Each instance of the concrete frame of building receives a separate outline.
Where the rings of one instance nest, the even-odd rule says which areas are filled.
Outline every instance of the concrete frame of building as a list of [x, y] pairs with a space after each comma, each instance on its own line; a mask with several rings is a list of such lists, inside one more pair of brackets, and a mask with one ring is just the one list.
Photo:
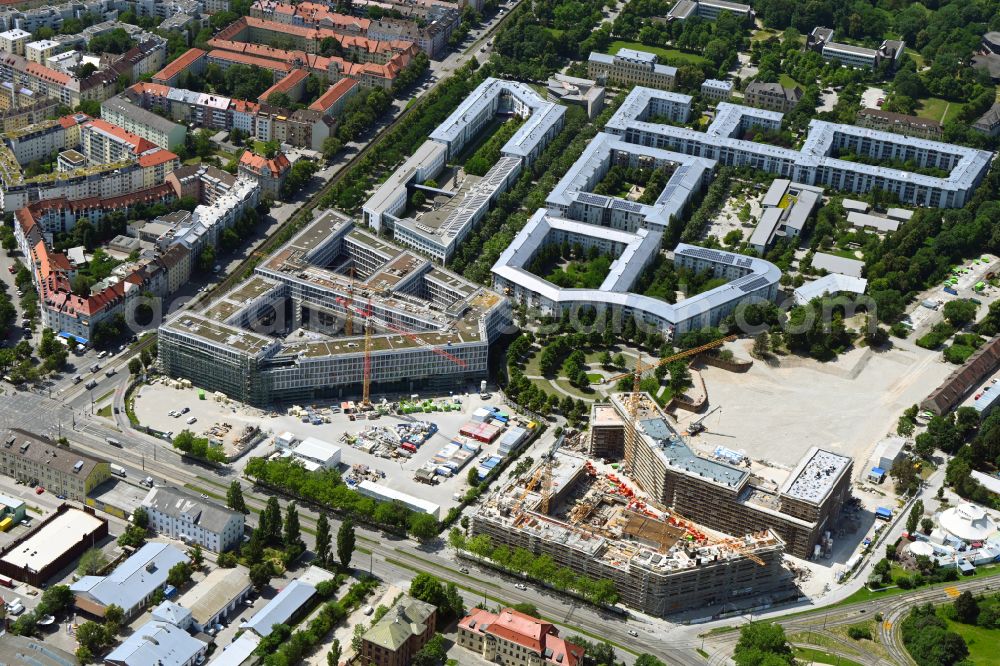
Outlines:
[[[371, 356], [371, 380], [380, 392], [447, 389], [486, 377], [489, 346], [509, 327], [510, 311], [508, 300], [357, 228], [351, 220], [328, 210], [256, 268], [252, 277], [204, 309], [177, 313], [160, 326], [159, 362], [167, 375], [191, 379], [196, 385], [254, 404], [342, 396], [360, 390], [364, 374], [364, 339], [359, 308], [371, 314], [376, 328]], [[302, 329], [310, 333], [301, 339], [282, 341], [287, 332]], [[355, 314], [352, 333], [345, 337], [347, 307]], [[361, 291], [371, 294], [370, 303], [359, 303]], [[354, 279], [346, 274], [353, 267]]]
[[[812, 558], [816, 545], [821, 545], [850, 495], [853, 461], [849, 458], [814, 447], [806, 454], [779, 490], [755, 486], [748, 471], [722, 461], [702, 457], [694, 453], [656, 407], [651, 418], [658, 422], [649, 427], [646, 420], [641, 420], [635, 445], [632, 479], [658, 502], [699, 523], [728, 534], [743, 534], [765, 529], [774, 530], [785, 542], [787, 552], [799, 558]], [[591, 436], [590, 455], [614, 458], [624, 456], [626, 422], [630, 417], [624, 394], [614, 394], [609, 402], [618, 417]], [[816, 472], [829, 481], [815, 499], [794, 492], [796, 482], [807, 483], [812, 462], [823, 456], [831, 456], [839, 465], [831, 474], [821, 466]], [[652, 400], [646, 396], [646, 404], [653, 405]]]
[[[535, 555], [549, 555], [557, 565], [593, 578], [612, 580], [623, 605], [656, 616], [662, 616], [698, 606], [737, 602], [741, 599], [762, 594], [785, 594], [789, 592], [789, 580], [783, 568], [784, 543], [776, 534], [767, 530], [727, 533], [747, 535], [738, 539], [719, 534], [711, 534], [717, 544], [690, 544], [673, 541], [672, 545], [647, 540], [625, 528], [619, 536], [589, 525], [575, 524], [540, 511], [541, 491], [527, 491], [515, 480], [486, 499], [472, 517], [471, 534], [489, 535], [492, 545], [526, 549]], [[559, 478], [558, 490], [553, 491], [550, 506], [559, 506], [587, 476], [585, 462], [576, 454], [559, 451], [554, 454], [557, 473], [565, 466], [571, 470]], [[669, 532], [671, 528], [661, 520], [648, 518], [645, 514], [633, 515], [640, 523], [658, 525], [656, 532]], [[728, 540], [743, 543], [740, 549], [717, 545]], [[757, 559], [746, 558], [747, 551]], [[700, 532], [701, 526], [691, 526]]]

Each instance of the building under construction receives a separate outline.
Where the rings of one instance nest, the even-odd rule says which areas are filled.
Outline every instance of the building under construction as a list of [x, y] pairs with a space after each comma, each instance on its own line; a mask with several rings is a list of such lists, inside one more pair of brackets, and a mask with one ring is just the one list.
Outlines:
[[265, 405], [275, 402], [304, 401], [362, 393], [367, 403], [370, 387], [381, 392], [406, 392], [445, 389], [486, 377], [489, 345], [502, 333], [510, 318], [507, 299], [434, 265], [429, 261], [355, 228], [352, 220], [327, 210], [253, 270], [252, 275], [206, 307], [178, 312], [159, 328], [159, 358], [163, 372], [250, 404]]
[[532, 471], [491, 495], [472, 519], [472, 534], [488, 534], [494, 546], [522, 547], [537, 555], [546, 554], [558, 565], [597, 579], [610, 579], [614, 584], [624, 605], [659, 617], [695, 606], [723, 605], [745, 597], [788, 592], [790, 577], [782, 565], [783, 542], [767, 529], [737, 537], [727, 536], [682, 519], [649, 501], [612, 473], [600, 474], [591, 461], [573, 453], [554, 451]]
[[781, 537], [789, 554], [803, 558], [812, 558], [828, 539], [833, 526], [850, 494], [852, 462], [850, 457], [812, 447], [780, 487], [771, 487], [744, 468], [695, 454], [670, 425], [648, 394], [640, 393], [633, 411], [630, 407], [633, 397], [628, 393], [611, 395], [610, 403], [594, 405], [589, 453], [595, 457], [624, 460], [631, 479], [655, 501], [672, 509], [678, 514], [728, 534], [741, 534], [771, 529]]

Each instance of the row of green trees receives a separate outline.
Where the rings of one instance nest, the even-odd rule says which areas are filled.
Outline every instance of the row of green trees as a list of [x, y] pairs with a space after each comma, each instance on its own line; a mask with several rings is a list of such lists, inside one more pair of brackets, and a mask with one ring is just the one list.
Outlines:
[[457, 550], [466, 551], [482, 559], [489, 560], [502, 569], [527, 576], [560, 590], [571, 591], [597, 605], [614, 605], [620, 597], [612, 581], [608, 579], [597, 579], [577, 573], [566, 567], [559, 567], [549, 555], [535, 555], [526, 549], [519, 547], [512, 549], [504, 545], [494, 546], [489, 536], [484, 534], [468, 538], [459, 529], [452, 529], [449, 534], [449, 544]]
[[278, 489], [290, 495], [319, 505], [348, 517], [393, 531], [407, 532], [420, 540], [434, 538], [440, 528], [438, 521], [428, 514], [415, 512], [397, 503], [380, 502], [364, 496], [346, 486], [338, 472], [331, 470], [309, 471], [296, 462], [285, 460], [269, 460], [262, 458], [251, 458], [246, 465], [245, 474], [261, 484]]

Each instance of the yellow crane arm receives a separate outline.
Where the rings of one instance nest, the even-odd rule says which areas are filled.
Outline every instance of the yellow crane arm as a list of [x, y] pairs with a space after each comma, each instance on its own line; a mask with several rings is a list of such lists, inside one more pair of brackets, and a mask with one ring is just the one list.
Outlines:
[[623, 373], [605, 379], [605, 383], [612, 383], [624, 378], [641, 374], [662, 365], [694, 355], [714, 348], [720, 346], [726, 342], [735, 340], [738, 336], [734, 335], [730, 335], [700, 346], [683, 351], [664, 358], [649, 364], [642, 364], [641, 361], [637, 364], [636, 370]]

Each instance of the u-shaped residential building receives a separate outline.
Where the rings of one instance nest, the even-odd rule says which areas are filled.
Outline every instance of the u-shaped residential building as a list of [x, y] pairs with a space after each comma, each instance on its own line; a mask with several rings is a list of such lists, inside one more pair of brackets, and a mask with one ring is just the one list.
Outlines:
[[[651, 264], [660, 249], [662, 234], [673, 217], [681, 218], [693, 194], [708, 184], [717, 165], [749, 166], [807, 183], [860, 193], [879, 188], [896, 194], [906, 203], [939, 207], [963, 206], [986, 173], [992, 153], [857, 127], [814, 121], [801, 151], [741, 139], [754, 129], [777, 130], [782, 126], [780, 113], [720, 102], [717, 116], [705, 132], [656, 122], [660, 118], [683, 123], [690, 115], [691, 97], [637, 86], [546, 199], [547, 208], [538, 210], [492, 267], [494, 287], [517, 302], [554, 316], [583, 307], [613, 308], [673, 335], [716, 324], [743, 303], [772, 300], [777, 296], [780, 269], [766, 260], [682, 243], [674, 249], [674, 265], [728, 279], [728, 283], [674, 304], [631, 292], [643, 270]], [[549, 244], [568, 242], [616, 256], [606, 280], [596, 289], [562, 288], [526, 270], [538, 252]], [[674, 170], [654, 202], [647, 204], [591, 192], [614, 165]], [[949, 170], [949, 177], [936, 177], [839, 159], [830, 155], [841, 149], [875, 158], [914, 162], [919, 165]]]

